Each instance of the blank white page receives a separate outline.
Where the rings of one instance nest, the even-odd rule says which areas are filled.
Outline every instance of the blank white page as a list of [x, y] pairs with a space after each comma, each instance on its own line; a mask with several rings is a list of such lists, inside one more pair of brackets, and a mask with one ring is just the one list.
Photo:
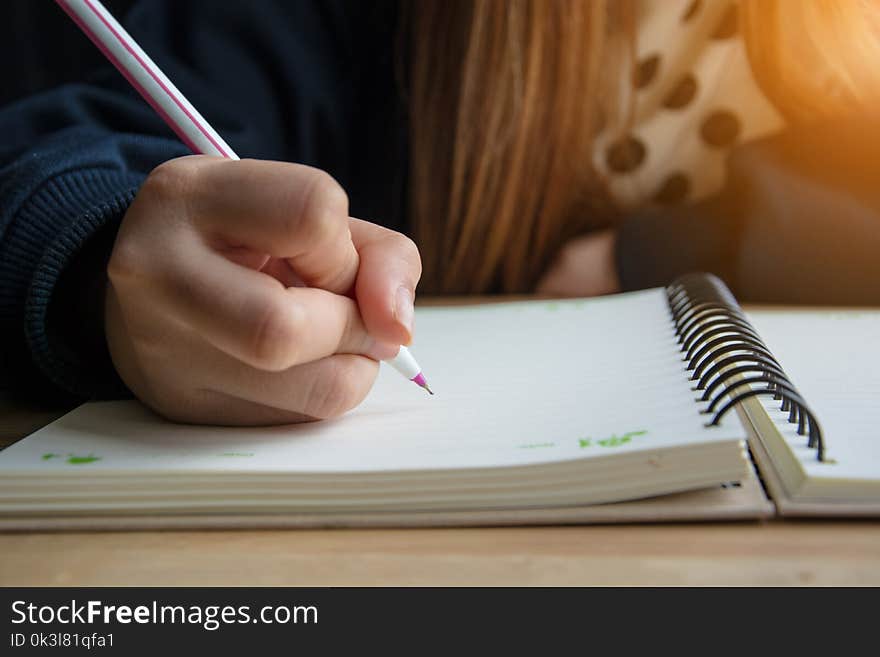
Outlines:
[[864, 480], [880, 480], [880, 310], [850, 311], [845, 310], [797, 311], [754, 311], [748, 313], [759, 333], [816, 415], [823, 430], [827, 458], [835, 463], [823, 464], [816, 460], [815, 450], [807, 448], [805, 437], [797, 435], [792, 425], [782, 425], [783, 435], [810, 477]]
[[412, 348], [436, 394], [431, 397], [385, 364], [366, 402], [338, 420], [283, 427], [254, 429], [182, 426], [162, 421], [135, 403], [88, 404], [0, 454], [0, 472], [15, 476], [48, 469], [55, 475], [83, 471], [69, 459], [87, 459], [90, 473], [199, 471], [218, 472], [355, 472], [492, 467], [628, 454], [644, 461], [663, 448], [745, 439], [744, 430], [733, 413], [721, 427], [706, 428], [685, 373], [662, 289], [588, 300], [511, 303], [450, 308], [420, 308], [417, 313], [416, 342]]

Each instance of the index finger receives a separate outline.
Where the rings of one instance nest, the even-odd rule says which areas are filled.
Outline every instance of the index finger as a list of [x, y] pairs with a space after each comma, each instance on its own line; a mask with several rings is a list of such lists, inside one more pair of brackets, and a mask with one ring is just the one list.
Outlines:
[[174, 315], [180, 318], [214, 347], [255, 368], [270, 371], [280, 371], [338, 353], [361, 354], [377, 360], [391, 358], [398, 352], [398, 346], [377, 341], [366, 331], [355, 300], [317, 288], [293, 287], [287, 288], [271, 277], [231, 262], [220, 255], [205, 251], [188, 250], [186, 258], [178, 258], [168, 264], [162, 289], [165, 299], [175, 311]]
[[352, 289], [359, 267], [359, 256], [352, 242], [348, 218], [348, 197], [340, 185], [327, 172], [308, 166], [284, 162], [253, 160], [232, 161], [221, 158], [187, 158], [194, 161], [194, 175], [188, 177], [190, 210], [198, 228], [209, 238], [224, 246], [245, 246], [276, 257], [287, 259], [305, 284], [345, 295]]

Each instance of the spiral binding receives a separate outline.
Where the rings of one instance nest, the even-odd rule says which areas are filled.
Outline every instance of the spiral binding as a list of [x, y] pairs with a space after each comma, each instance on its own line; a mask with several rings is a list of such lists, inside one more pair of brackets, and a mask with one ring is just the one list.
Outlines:
[[733, 296], [721, 280], [711, 274], [695, 273], [678, 278], [666, 288], [667, 298], [686, 369], [691, 374], [690, 380], [696, 382], [693, 391], [701, 393], [695, 400], [706, 405], [701, 413], [713, 416], [706, 426], [716, 426], [731, 409], [746, 399], [759, 396], [771, 396], [780, 403], [781, 410], [788, 413], [788, 422], [797, 425], [797, 434], [808, 435], [808, 447], [816, 449], [818, 461], [825, 461], [825, 447], [821, 428], [813, 413], [741, 309]]

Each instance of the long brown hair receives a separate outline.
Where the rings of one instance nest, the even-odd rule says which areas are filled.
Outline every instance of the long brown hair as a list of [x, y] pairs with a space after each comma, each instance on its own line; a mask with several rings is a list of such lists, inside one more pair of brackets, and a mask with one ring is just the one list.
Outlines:
[[[410, 209], [414, 235], [422, 253], [424, 268], [421, 290], [435, 293], [528, 292], [559, 247], [573, 235], [612, 224], [614, 213], [603, 181], [592, 165], [592, 144], [602, 125], [622, 133], [632, 113], [629, 74], [633, 67], [635, 15], [634, 0], [415, 0], [409, 7], [410, 48], [408, 85], [411, 139]], [[854, 99], [866, 99], [863, 87], [874, 69], [863, 64], [840, 42], [858, 29], [852, 0], [744, 0], [741, 10], [748, 51], [760, 83], [791, 119], [809, 118], [853, 106]], [[801, 72], [798, 48], [819, 54], [820, 38], [806, 39], [804, 34], [833, 39], [839, 53], [837, 60], [823, 52], [825, 79], [818, 91]], [[808, 31], [793, 34], [792, 24]], [[791, 14], [800, 17], [801, 23], [791, 23]]]

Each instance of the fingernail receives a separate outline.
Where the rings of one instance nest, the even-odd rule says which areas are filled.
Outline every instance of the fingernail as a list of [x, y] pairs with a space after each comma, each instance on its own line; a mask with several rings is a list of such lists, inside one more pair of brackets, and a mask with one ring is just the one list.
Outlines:
[[413, 329], [414, 312], [413, 295], [411, 291], [405, 286], [400, 286], [396, 293], [394, 305], [394, 317], [404, 328], [411, 337]]

